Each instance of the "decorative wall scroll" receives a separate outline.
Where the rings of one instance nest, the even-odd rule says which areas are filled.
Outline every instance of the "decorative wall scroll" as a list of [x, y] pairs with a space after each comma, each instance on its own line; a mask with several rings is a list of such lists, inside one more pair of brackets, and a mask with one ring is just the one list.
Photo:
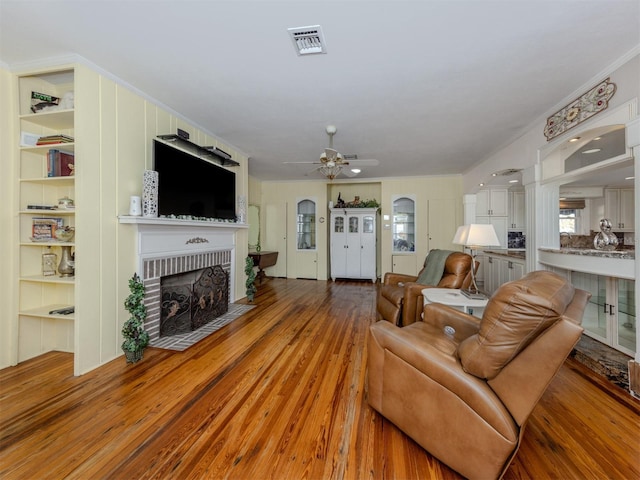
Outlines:
[[554, 114], [548, 118], [546, 125], [544, 129], [544, 134], [548, 141], [574, 127], [608, 107], [608, 102], [612, 97], [616, 90], [616, 85], [608, 78]]

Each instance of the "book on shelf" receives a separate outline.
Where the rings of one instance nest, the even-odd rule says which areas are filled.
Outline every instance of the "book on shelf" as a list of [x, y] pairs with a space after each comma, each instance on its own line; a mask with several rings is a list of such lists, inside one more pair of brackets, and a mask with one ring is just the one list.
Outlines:
[[74, 153], [64, 151], [57, 149], [50, 149], [47, 158], [47, 177], [72, 176], [74, 175], [75, 166]]
[[70, 143], [74, 142], [74, 138], [70, 136], [62, 134], [55, 134], [57, 135], [43, 136], [39, 137], [35, 145], [44, 145], [64, 143]]
[[60, 98], [55, 96], [50, 95], [34, 91], [31, 91], [31, 110], [33, 113], [37, 113], [44, 109], [48, 107], [55, 107], [59, 106], [60, 102]]
[[37, 242], [50, 241], [55, 239], [55, 231], [59, 228], [63, 228], [64, 224], [64, 219], [60, 217], [32, 217], [32, 240]]

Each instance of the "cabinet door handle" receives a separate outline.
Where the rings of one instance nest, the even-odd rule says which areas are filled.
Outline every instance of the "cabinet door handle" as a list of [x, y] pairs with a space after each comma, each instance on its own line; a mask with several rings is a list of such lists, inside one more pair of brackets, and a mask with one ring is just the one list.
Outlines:
[[605, 302], [604, 304], [603, 313], [606, 313], [604, 314], [608, 313], [607, 310], [607, 306], [609, 305]]
[[508, 268], [511, 269], [513, 268], [513, 264], [510, 260], [508, 263]]
[[614, 311], [613, 310], [614, 307], [611, 303], [609, 306], [609, 315], [612, 316], [614, 315]]

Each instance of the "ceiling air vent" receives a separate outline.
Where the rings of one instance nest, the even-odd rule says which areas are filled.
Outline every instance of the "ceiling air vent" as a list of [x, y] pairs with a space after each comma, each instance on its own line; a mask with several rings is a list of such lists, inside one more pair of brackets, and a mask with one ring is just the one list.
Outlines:
[[298, 56], [304, 55], [326, 53], [326, 46], [321, 26], [317, 25], [312, 26], [289, 28], [288, 30], [294, 45], [294, 47]]

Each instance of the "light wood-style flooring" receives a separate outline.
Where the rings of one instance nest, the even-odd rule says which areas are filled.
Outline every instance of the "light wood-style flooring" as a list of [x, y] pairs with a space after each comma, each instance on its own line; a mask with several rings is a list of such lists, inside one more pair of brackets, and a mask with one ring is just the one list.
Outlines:
[[[129, 366], [120, 358], [81, 377], [73, 377], [72, 355], [53, 352], [0, 371], [0, 479], [219, 479], [455, 479], [460, 478], [369, 407], [366, 401], [366, 337], [368, 326], [375, 321], [375, 286], [369, 283], [271, 279], [261, 285], [255, 302], [256, 308], [188, 350], [181, 353], [149, 348], [142, 362]], [[509, 479], [640, 479], [640, 403], [624, 391], [595, 376], [571, 359], [566, 363], [534, 411], [519, 452], [504, 478]]]

